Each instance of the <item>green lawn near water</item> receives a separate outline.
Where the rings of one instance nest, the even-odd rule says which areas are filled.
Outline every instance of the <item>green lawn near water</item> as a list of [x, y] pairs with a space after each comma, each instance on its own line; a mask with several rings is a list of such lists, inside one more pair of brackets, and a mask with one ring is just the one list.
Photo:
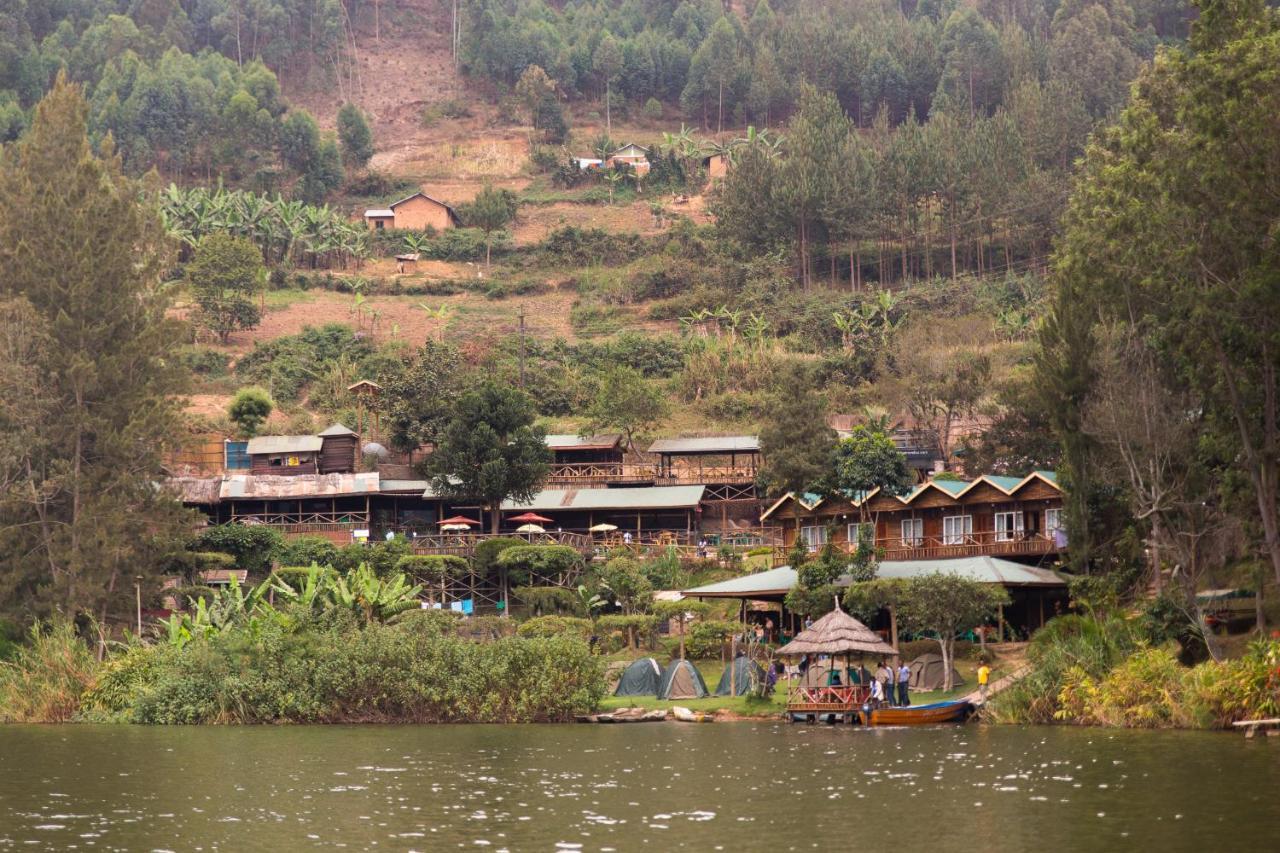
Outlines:
[[[662, 700], [648, 696], [617, 697], [608, 695], [600, 702], [599, 712], [610, 712], [623, 708], [668, 709], [678, 706], [695, 711], [712, 712], [723, 711], [737, 716], [768, 717], [781, 715], [785, 710], [788, 681], [780, 681], [772, 696], [765, 698], [753, 696], [711, 696], [702, 699]], [[976, 688], [976, 662], [958, 661], [956, 668], [967, 682], [951, 691], [912, 692], [909, 698], [914, 706], [959, 698]], [[709, 690], [714, 692], [725, 665], [719, 660], [697, 660], [692, 662], [702, 674]], [[992, 672], [992, 682], [998, 677], [999, 669]]]

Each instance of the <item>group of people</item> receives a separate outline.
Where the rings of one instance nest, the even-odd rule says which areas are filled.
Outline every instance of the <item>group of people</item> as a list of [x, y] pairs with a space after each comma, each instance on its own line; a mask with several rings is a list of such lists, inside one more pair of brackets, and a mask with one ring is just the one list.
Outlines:
[[904, 659], [896, 668], [891, 662], [881, 660], [871, 685], [871, 701], [880, 702], [888, 706], [906, 707], [910, 705], [909, 686], [911, 675], [911, 668]]

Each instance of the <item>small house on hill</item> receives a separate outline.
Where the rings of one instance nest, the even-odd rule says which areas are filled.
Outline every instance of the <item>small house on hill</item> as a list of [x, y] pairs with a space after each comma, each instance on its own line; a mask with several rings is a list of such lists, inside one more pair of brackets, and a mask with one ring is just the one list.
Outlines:
[[713, 180], [723, 178], [727, 175], [729, 164], [727, 155], [723, 153], [717, 153], [702, 158], [702, 164], [706, 170], [709, 179]]
[[370, 209], [365, 211], [364, 218], [370, 229], [377, 230], [388, 228], [421, 231], [431, 227], [438, 231], [462, 225], [456, 210], [450, 205], [419, 191], [395, 202], [383, 209]]
[[278, 436], [259, 436], [249, 440], [246, 452], [250, 461], [250, 474], [288, 476], [355, 472], [358, 435], [344, 426], [335, 424], [318, 435]]
[[650, 165], [647, 157], [648, 149], [634, 143], [628, 143], [611, 153], [606, 163], [609, 167], [620, 164], [632, 167], [638, 175], [646, 175], [650, 169]]

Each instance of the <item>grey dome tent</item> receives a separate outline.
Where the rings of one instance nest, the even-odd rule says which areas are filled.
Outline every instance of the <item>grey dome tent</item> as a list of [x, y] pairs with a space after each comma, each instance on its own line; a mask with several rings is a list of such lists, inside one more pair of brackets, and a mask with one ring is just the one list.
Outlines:
[[715, 691], [715, 696], [726, 696], [733, 695], [740, 696], [748, 694], [754, 687], [763, 683], [765, 679], [765, 672], [758, 664], [745, 656], [738, 656], [725, 668]]
[[688, 660], [678, 659], [670, 663], [663, 674], [658, 688], [657, 699], [688, 699], [703, 698], [710, 695], [704, 680], [699, 671]]
[[618, 696], [653, 696], [657, 695], [662, 672], [656, 660], [652, 656], [635, 660], [622, 673], [613, 695]]
[[[937, 653], [925, 653], [914, 659], [910, 664], [910, 686], [912, 690], [927, 691], [943, 689], [945, 682], [945, 671], [941, 655]], [[965, 682], [952, 666], [952, 680], [955, 687]]]

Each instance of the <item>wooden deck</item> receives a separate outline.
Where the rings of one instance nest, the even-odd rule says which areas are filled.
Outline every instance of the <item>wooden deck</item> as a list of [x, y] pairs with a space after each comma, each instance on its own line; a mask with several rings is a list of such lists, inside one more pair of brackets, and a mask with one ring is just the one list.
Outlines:
[[654, 463], [564, 463], [552, 465], [547, 481], [547, 486], [599, 487], [611, 485], [650, 485], [661, 486], [684, 485], [754, 485], [758, 469], [748, 465], [676, 466], [664, 467]]

